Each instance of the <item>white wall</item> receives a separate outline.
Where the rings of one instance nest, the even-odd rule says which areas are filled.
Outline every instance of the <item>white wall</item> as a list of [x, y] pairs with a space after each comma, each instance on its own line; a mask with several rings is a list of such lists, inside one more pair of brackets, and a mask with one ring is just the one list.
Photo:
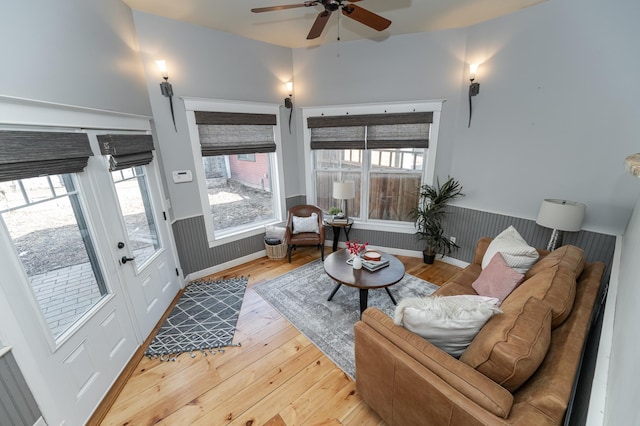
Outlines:
[[639, 150], [640, 128], [637, 124], [640, 108], [637, 74], [640, 64], [638, 53], [640, 2], [633, 0], [554, 0], [469, 28], [467, 42], [467, 62], [481, 62], [477, 80], [480, 84], [480, 94], [474, 98], [474, 112], [471, 127], [467, 128], [467, 107], [462, 108], [456, 133], [452, 172], [465, 186], [467, 196], [460, 204], [473, 208], [534, 219], [543, 198], [559, 198], [580, 201], [588, 204], [584, 229], [618, 235], [623, 233], [640, 190], [625, 174], [623, 165], [625, 156]]
[[[209, 29], [140, 12], [134, 10], [134, 17], [149, 93], [165, 174], [166, 184], [171, 201], [174, 218], [179, 219], [202, 214], [197, 182], [174, 184], [170, 175], [173, 170], [194, 170], [194, 163], [183, 104], [179, 97], [193, 97], [283, 104], [283, 100], [287, 93], [284, 83], [291, 80], [291, 49], [276, 46]], [[166, 59], [168, 68], [169, 80], [173, 87], [177, 129], [176, 133], [172, 123], [168, 99], [161, 95], [159, 84], [162, 79], [155, 63], [159, 59]], [[288, 109], [283, 143], [286, 168], [292, 168], [291, 178], [286, 183], [286, 195], [291, 194], [290, 189], [299, 185], [297, 177], [298, 173], [295, 158], [295, 141], [288, 139]], [[285, 180], [288, 175], [285, 169]]]
[[[300, 106], [316, 106], [401, 101], [446, 99], [442, 112], [438, 142], [438, 159], [437, 174], [445, 177], [449, 173], [454, 136], [455, 120], [459, 106], [459, 95], [465, 51], [466, 30], [451, 30], [431, 33], [415, 34], [392, 37], [382, 41], [369, 41], [343, 42], [312, 48], [294, 49], [293, 55], [296, 102]], [[300, 152], [300, 162], [304, 160]]]
[[[563, 198], [587, 203], [586, 230], [619, 235], [623, 233], [640, 190], [623, 178], [624, 169], [620, 167], [627, 154], [638, 151], [640, 128], [635, 123], [640, 115], [640, 93], [635, 82], [640, 60], [635, 43], [640, 37], [640, 28], [634, 21], [640, 14], [640, 3], [633, 0], [553, 0], [467, 29], [398, 36], [382, 41], [362, 41], [333, 44], [310, 49], [293, 49], [297, 105], [318, 105], [445, 98], [439, 139], [437, 176], [452, 175], [461, 181], [467, 196], [455, 203], [465, 207], [531, 219], [535, 218], [543, 198]], [[469, 62], [482, 62], [477, 78], [481, 93], [473, 99], [474, 109], [472, 124], [468, 129], [468, 66]]]
[[[640, 352], [640, 341], [638, 334], [638, 322], [640, 318], [638, 307], [640, 303], [640, 287], [639, 283], [640, 267], [638, 260], [640, 256], [640, 197], [637, 202], [626, 232], [623, 236], [617, 287], [617, 292], [611, 349], [607, 382], [604, 425], [635, 425], [640, 424], [640, 408], [637, 401], [640, 390], [640, 365], [637, 360]], [[640, 186], [640, 180], [627, 174], [627, 178], [634, 186]], [[610, 329], [602, 332], [609, 333]]]
[[52, 2], [48, 1], [23, 0], [13, 2], [7, 1], [2, 3], [2, 23], [0, 27], [0, 51], [2, 55], [2, 65], [0, 69], [0, 95], [38, 100], [135, 114], [150, 115], [150, 107], [142, 67], [138, 53], [131, 10], [119, 0], [99, 1], [69, 0]]

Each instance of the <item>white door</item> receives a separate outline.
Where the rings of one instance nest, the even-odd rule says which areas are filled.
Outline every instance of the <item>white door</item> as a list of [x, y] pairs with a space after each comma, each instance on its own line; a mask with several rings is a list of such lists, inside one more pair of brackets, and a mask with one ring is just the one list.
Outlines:
[[[133, 179], [115, 177], [108, 169], [108, 158], [101, 156], [97, 146], [95, 132], [88, 132], [94, 155], [82, 173], [32, 178], [0, 183], [0, 334], [12, 348], [47, 424], [83, 424], [90, 416], [137, 349], [161, 317], [180, 288], [179, 278], [176, 274], [176, 257], [168, 222], [164, 220], [156, 166], [152, 163], [140, 168]], [[142, 223], [147, 225], [147, 234], [129, 220], [141, 212], [133, 209], [137, 196], [144, 206]], [[155, 226], [150, 232], [149, 219]], [[135, 259], [123, 261], [123, 257]]]
[[[155, 160], [147, 165], [131, 167], [125, 169], [108, 172], [108, 156], [103, 156], [104, 173], [96, 174], [100, 187], [109, 188], [109, 194], [105, 196], [105, 200], [115, 199], [115, 203], [111, 201], [104, 208], [108, 213], [105, 219], [109, 227], [109, 242], [118, 264], [120, 275], [124, 283], [130, 305], [142, 342], [148, 336], [169, 306], [181, 287], [174, 246], [165, 210], [163, 206], [157, 166]], [[97, 133], [92, 132], [89, 137], [94, 144]]]

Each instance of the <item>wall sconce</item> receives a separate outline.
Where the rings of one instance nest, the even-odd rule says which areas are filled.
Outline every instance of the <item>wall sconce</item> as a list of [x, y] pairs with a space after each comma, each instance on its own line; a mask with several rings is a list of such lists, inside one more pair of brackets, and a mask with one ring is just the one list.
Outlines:
[[470, 126], [472, 114], [472, 97], [478, 95], [479, 91], [479, 83], [474, 82], [479, 65], [480, 64], [470, 64], [469, 69], [470, 67], [470, 82], [468, 100], [469, 98], [469, 116], [468, 129]]
[[164, 80], [164, 82], [161, 82], [160, 85], [162, 95], [169, 98], [170, 108], [173, 122], [175, 131], [177, 131], [175, 120], [174, 110], [172, 102], [173, 91], [172, 86], [168, 81], [168, 74], [166, 62], [165, 60], [157, 60], [156, 63], [159, 69]]
[[293, 108], [292, 98], [293, 84], [291, 81], [286, 83], [286, 87], [288, 92], [289, 92], [289, 96], [284, 99], [284, 104], [285, 108], [290, 109], [289, 126], [289, 130], [291, 134], [291, 124]]

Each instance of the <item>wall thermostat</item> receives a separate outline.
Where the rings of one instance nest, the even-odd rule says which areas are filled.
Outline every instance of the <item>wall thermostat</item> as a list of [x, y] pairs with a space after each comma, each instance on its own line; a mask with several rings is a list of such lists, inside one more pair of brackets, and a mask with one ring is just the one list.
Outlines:
[[172, 174], [173, 179], [174, 183], [181, 183], [190, 182], [193, 180], [192, 173], [190, 170], [186, 170], [182, 171], [173, 171]]

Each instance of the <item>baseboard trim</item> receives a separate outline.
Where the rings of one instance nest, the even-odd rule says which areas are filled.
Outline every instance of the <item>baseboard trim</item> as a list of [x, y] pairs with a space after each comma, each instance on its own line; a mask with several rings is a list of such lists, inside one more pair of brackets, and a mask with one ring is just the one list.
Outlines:
[[252, 254], [237, 258], [231, 261], [216, 265], [199, 271], [193, 272], [189, 274], [185, 277], [185, 281], [188, 282], [208, 276], [224, 270], [229, 269], [242, 264], [267, 256], [266, 250], [262, 250]]
[[[394, 255], [406, 256], [411, 257], [418, 258], [422, 258], [423, 256], [421, 251], [409, 250], [389, 247], [375, 246], [375, 248], [387, 253]], [[456, 266], [463, 268], [469, 265], [469, 263], [461, 260], [446, 256], [441, 257], [437, 257], [437, 260]], [[346, 244], [343, 242], [339, 242], [338, 245], [339, 248], [346, 248]], [[328, 247], [332, 247], [329, 244]]]

